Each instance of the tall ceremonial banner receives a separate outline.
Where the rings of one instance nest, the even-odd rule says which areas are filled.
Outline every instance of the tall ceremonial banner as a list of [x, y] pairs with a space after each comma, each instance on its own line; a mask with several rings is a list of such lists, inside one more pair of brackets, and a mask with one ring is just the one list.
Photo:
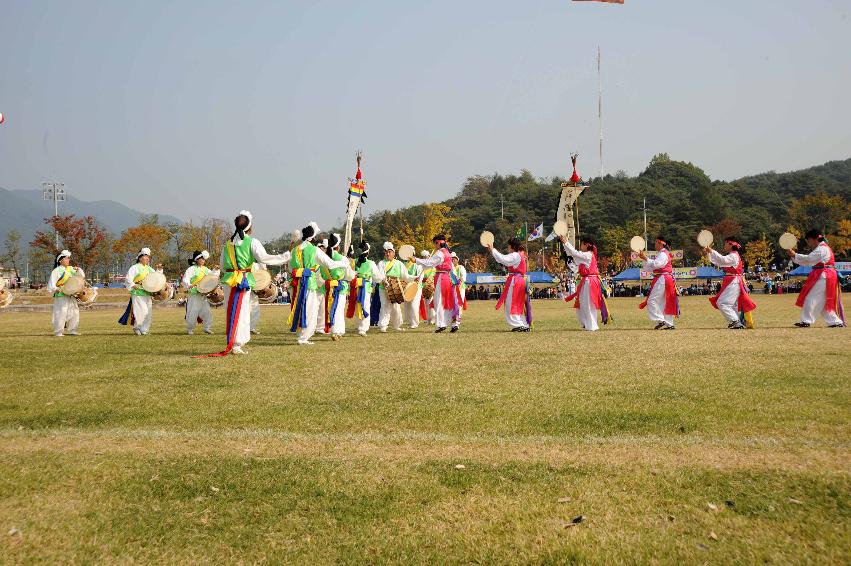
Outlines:
[[564, 221], [567, 227], [567, 238], [571, 245], [575, 245], [575, 241], [577, 229], [576, 223], [574, 220], [574, 210], [579, 196], [587, 186], [582, 181], [576, 170], [576, 161], [578, 157], [578, 153], [571, 153], [571, 160], [573, 168], [573, 172], [569, 180], [561, 184], [562, 189], [557, 210], [555, 222]]
[[[362, 203], [364, 203], [367, 196], [365, 191], [366, 183], [363, 179], [361, 169], [362, 151], [359, 150], [356, 155], [357, 167], [356, 175], [354, 179], [349, 178], [349, 187], [347, 201], [346, 223], [343, 246], [342, 250], [344, 255], [348, 255], [349, 249], [352, 242], [352, 227], [354, 219]], [[361, 237], [363, 230], [363, 214], [361, 210]]]

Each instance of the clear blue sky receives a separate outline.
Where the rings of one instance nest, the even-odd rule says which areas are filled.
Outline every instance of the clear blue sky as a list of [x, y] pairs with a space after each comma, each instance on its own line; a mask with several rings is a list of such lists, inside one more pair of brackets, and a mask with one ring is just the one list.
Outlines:
[[623, 5], [553, 1], [458, 0], [325, 2], [4, 0], [0, 5], [0, 106], [7, 120], [0, 128], [0, 187], [37, 188], [43, 180], [60, 179], [79, 199], [111, 198], [143, 210], [158, 210], [187, 218], [209, 216], [231, 218], [241, 207], [253, 210], [261, 237], [272, 237], [316, 219], [324, 229], [341, 217], [355, 149], [364, 148], [369, 197], [367, 212], [446, 198], [456, 193], [467, 176], [529, 169], [537, 176], [567, 175], [570, 150], [580, 151], [580, 173], [589, 176], [598, 172], [596, 47], [603, 51], [605, 171], [638, 174], [657, 151], [698, 164], [713, 178], [728, 179], [769, 170], [789, 170], [851, 156], [851, 3], [847, 0], [629, 0]]

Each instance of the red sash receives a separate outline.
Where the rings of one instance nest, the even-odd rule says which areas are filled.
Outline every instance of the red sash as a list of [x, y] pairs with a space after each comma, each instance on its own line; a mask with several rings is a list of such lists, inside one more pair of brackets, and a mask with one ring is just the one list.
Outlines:
[[647, 298], [639, 304], [639, 309], [644, 309], [655, 286], [660, 278], [664, 279], [665, 289], [664, 295], [665, 299], [665, 306], [663, 310], [663, 314], [673, 316], [679, 316], [679, 311], [675, 281], [672, 275], [672, 256], [666, 249], [667, 261], [665, 266], [654, 271], [655, 276], [652, 281], [648, 293]]
[[509, 268], [509, 273], [501, 295], [496, 305], [496, 310], [501, 309], [507, 298], [510, 287], [511, 289], [511, 309], [510, 314], [515, 315], [520, 315], [525, 313], [526, 301], [526, 286], [525, 282], [526, 268], [526, 257], [524, 253], [520, 252], [521, 262], [516, 268]]
[[823, 273], [826, 281], [825, 292], [825, 298], [824, 311], [836, 311], [838, 304], [838, 275], [835, 268], [835, 262], [834, 253], [824, 241], [818, 245], [828, 247], [830, 255], [829, 260], [825, 263], [819, 263], [813, 266], [796, 301], [796, 306], [802, 307], [807, 296], [820, 278]]
[[565, 298], [566, 303], [574, 299], [574, 309], [580, 309], [580, 294], [585, 285], [589, 285], [590, 298], [596, 309], [601, 309], [602, 293], [602, 288], [597, 266], [597, 255], [592, 253], [592, 258], [589, 267], [582, 264], [579, 266], [580, 282], [574, 293]]

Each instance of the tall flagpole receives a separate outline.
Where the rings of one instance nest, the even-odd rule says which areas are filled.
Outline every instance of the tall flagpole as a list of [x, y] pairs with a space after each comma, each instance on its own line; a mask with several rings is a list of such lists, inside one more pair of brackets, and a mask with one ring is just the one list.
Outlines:
[[602, 90], [601, 67], [601, 55], [600, 46], [598, 45], [597, 63], [598, 71], [598, 106], [599, 132], [599, 148], [600, 170], [600, 177], [602, 180], [603, 174], [603, 137], [602, 114]]

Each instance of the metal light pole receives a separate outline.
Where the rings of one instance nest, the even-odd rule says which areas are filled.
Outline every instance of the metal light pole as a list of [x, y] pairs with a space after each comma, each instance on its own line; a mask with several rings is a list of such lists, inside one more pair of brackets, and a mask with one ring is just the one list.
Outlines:
[[[58, 216], [58, 203], [66, 201], [66, 196], [67, 194], [64, 187], [64, 183], [53, 183], [43, 182], [43, 200], [53, 200], [54, 204], [54, 216]], [[60, 248], [59, 235], [57, 230], [55, 228], [55, 244], [58, 251]]]

